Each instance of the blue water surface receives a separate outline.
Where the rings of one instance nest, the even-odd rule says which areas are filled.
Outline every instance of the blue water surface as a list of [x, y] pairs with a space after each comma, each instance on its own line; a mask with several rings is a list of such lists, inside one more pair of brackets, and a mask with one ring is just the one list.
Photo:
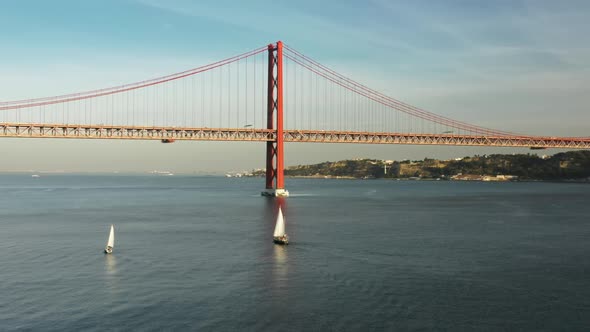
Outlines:
[[[0, 330], [87, 331], [121, 330], [309, 331], [432, 330], [478, 330], [583, 331], [590, 325], [590, 185], [570, 183], [498, 183], [426, 181], [287, 179], [286, 185], [293, 196], [283, 201], [260, 197], [264, 179], [185, 176], [43, 174], [37, 179], [28, 174], [0, 174]], [[277, 205], [283, 205], [291, 245], [284, 247], [273, 245], [272, 234]], [[116, 229], [115, 253], [109, 256], [102, 253], [111, 223]]]

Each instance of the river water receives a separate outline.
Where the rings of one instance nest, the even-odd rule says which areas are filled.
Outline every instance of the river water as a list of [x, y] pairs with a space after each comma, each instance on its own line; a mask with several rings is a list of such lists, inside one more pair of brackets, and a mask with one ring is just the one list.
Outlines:
[[[287, 179], [286, 185], [293, 196], [283, 201], [258, 196], [264, 179], [184, 176], [94, 175], [48, 175], [12, 174], [0, 176], [0, 330], [76, 331], [81, 330], [206, 330], [225, 331], [248, 330], [336, 331], [357, 330], [547, 330], [580, 331], [590, 327], [590, 185], [569, 183], [502, 183], [418, 181]], [[272, 245], [272, 232], [278, 203], [283, 205], [291, 245], [284, 247]], [[115, 224], [116, 241], [113, 255], [102, 254], [110, 224]]]

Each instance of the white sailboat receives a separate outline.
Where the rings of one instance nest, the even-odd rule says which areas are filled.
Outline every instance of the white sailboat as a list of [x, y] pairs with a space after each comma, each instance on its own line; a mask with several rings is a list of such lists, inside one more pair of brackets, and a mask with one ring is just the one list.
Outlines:
[[281, 208], [279, 207], [276, 223], [273, 235], [273, 242], [276, 244], [288, 245], [288, 237], [286, 233], [285, 232], [285, 226], [284, 219]]
[[114, 231], [114, 226], [112, 225], [111, 224], [109, 236], [107, 243], [105, 247], [105, 253], [110, 254], [113, 252], [114, 244], [114, 238], [115, 240]]

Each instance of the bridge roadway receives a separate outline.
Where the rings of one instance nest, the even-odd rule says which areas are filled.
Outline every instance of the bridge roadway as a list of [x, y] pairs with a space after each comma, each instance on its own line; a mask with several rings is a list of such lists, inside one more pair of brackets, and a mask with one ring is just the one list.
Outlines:
[[[98, 125], [0, 123], [0, 137], [25, 138], [57, 138], [80, 139], [118, 139], [141, 140], [186, 140], [209, 141], [276, 141], [276, 130], [248, 128], [190, 128], [168, 127], [120, 126]], [[435, 145], [474, 146], [517, 147], [543, 148], [590, 149], [590, 137], [552, 137], [530, 136], [493, 136], [449, 134], [395, 133], [333, 131], [314, 130], [284, 130], [284, 142], [334, 143]]]

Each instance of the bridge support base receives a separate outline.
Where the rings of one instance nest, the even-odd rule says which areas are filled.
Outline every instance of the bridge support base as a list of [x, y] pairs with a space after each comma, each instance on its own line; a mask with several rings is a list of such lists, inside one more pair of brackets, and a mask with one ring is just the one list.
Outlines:
[[272, 197], [287, 197], [289, 196], [289, 192], [285, 189], [267, 189], [261, 192], [262, 197], [263, 196]]

